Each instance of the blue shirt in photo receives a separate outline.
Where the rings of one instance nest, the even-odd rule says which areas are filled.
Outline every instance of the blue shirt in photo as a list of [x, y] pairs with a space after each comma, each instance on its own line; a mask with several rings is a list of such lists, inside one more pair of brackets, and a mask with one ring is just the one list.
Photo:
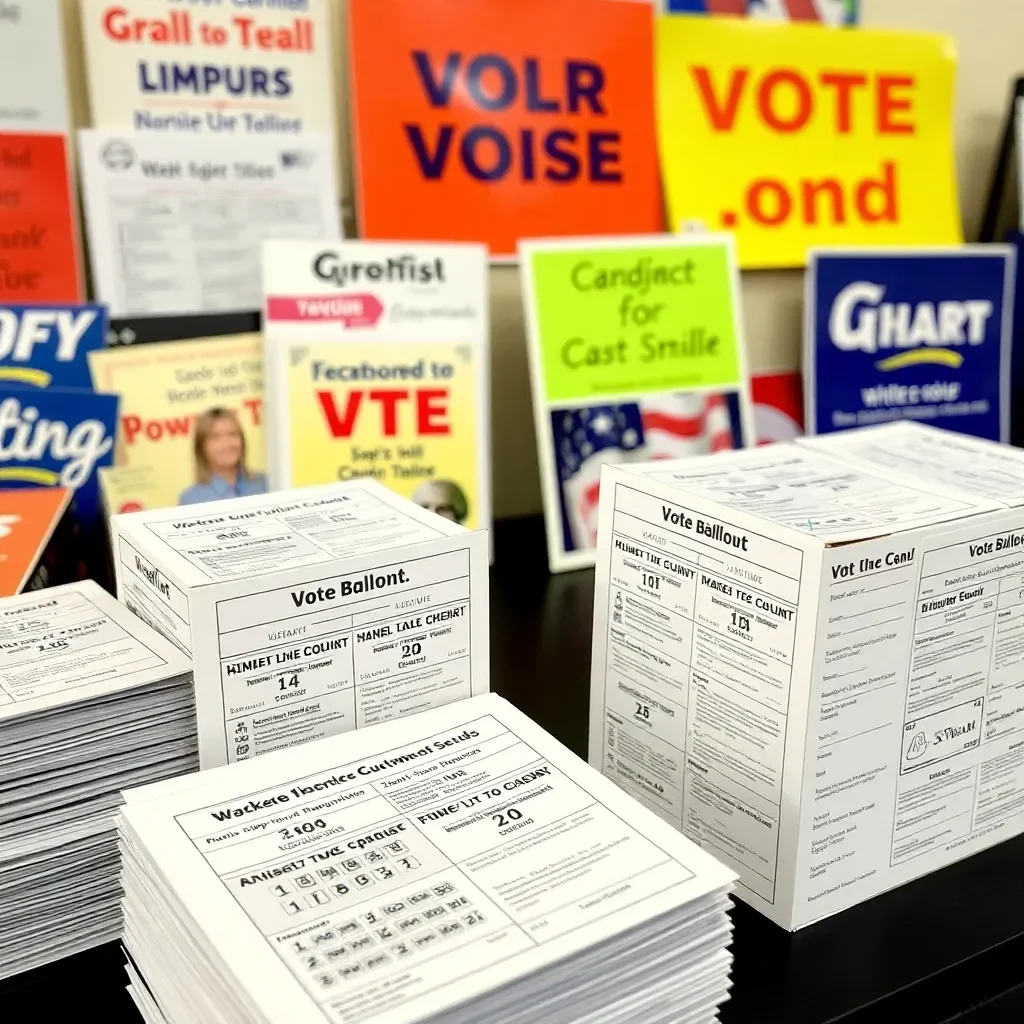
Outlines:
[[223, 499], [264, 494], [268, 491], [267, 477], [261, 473], [251, 473], [247, 476], [240, 476], [233, 485], [215, 474], [208, 483], [197, 483], [186, 489], [180, 496], [178, 505], [188, 505]]

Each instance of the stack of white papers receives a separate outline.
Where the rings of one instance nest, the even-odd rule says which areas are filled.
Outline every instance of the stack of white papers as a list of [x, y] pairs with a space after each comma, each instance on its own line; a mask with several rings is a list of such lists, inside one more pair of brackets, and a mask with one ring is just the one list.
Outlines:
[[714, 1021], [729, 988], [729, 891], [735, 875], [605, 779], [498, 696], [489, 693], [410, 717], [128, 793], [121, 823], [125, 930], [132, 995], [148, 1024], [285, 1024], [442, 1022], [449, 1024], [559, 1024], [683, 1024]]
[[180, 651], [90, 581], [0, 600], [0, 979], [116, 938], [121, 928], [116, 816], [121, 790], [196, 770], [198, 762], [190, 662]]

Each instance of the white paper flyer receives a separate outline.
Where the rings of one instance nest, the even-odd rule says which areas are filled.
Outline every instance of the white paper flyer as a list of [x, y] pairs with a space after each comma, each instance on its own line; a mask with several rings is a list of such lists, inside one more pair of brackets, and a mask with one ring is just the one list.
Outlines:
[[95, 291], [114, 317], [255, 310], [261, 306], [260, 261], [262, 242], [269, 238], [338, 238], [340, 231], [332, 148], [327, 136], [308, 135], [288, 141], [265, 137], [218, 138], [88, 130], [80, 132], [81, 175]]
[[65, 133], [69, 131], [69, 114], [60, 0], [3, 0], [0, 4], [0, 132]]

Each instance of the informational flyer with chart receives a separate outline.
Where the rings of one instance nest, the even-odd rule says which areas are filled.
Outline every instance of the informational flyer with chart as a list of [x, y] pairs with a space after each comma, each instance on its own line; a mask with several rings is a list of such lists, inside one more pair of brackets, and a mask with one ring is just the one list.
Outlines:
[[730, 236], [705, 235], [689, 237], [650, 236], [524, 242], [520, 249], [534, 410], [550, 566], [555, 571], [593, 565], [601, 470], [604, 465], [681, 457], [752, 445], [755, 435], [733, 243]]
[[99, 300], [109, 305], [111, 317], [255, 310], [261, 307], [260, 256], [263, 241], [273, 238], [337, 239], [340, 235], [339, 210], [331, 140], [326, 136], [307, 135], [286, 141], [269, 137], [212, 138], [93, 130], [80, 131], [82, 184], [95, 290]]
[[265, 318], [272, 483], [278, 488], [371, 478], [429, 509], [471, 528], [490, 526], [488, 252], [479, 245], [346, 242], [339, 244], [279, 241], [267, 243], [264, 258]]

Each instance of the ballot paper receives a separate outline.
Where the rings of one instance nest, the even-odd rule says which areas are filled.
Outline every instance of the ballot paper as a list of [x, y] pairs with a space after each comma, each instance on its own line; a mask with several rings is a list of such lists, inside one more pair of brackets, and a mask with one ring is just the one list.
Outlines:
[[82, 185], [96, 299], [109, 305], [111, 317], [258, 310], [261, 306], [261, 245], [267, 239], [339, 239], [339, 208], [331, 139], [323, 135], [307, 135], [289, 140], [255, 136], [219, 138], [93, 130], [79, 132]]
[[202, 768], [209, 768], [399, 717], [488, 690], [487, 541], [484, 531], [470, 531], [367, 479], [315, 487], [118, 515], [111, 518], [113, 556], [120, 600], [193, 657]]
[[965, 491], [980, 498], [995, 500], [1009, 507], [1024, 507], [1024, 451], [1015, 447], [906, 420], [799, 440], [802, 446], [836, 456], [856, 466], [894, 471], [904, 479], [913, 479]]
[[729, 989], [729, 890], [735, 876], [577, 758], [504, 700], [490, 693], [362, 731], [127, 793], [120, 828], [129, 988], [146, 1021], [170, 1024], [219, 1020], [289, 1024], [499, 1021], [503, 1024], [713, 1021]]
[[0, 600], [0, 979], [115, 938], [120, 930], [118, 867], [115, 821], [121, 790], [194, 770], [198, 763], [190, 664], [184, 655], [90, 580]]

